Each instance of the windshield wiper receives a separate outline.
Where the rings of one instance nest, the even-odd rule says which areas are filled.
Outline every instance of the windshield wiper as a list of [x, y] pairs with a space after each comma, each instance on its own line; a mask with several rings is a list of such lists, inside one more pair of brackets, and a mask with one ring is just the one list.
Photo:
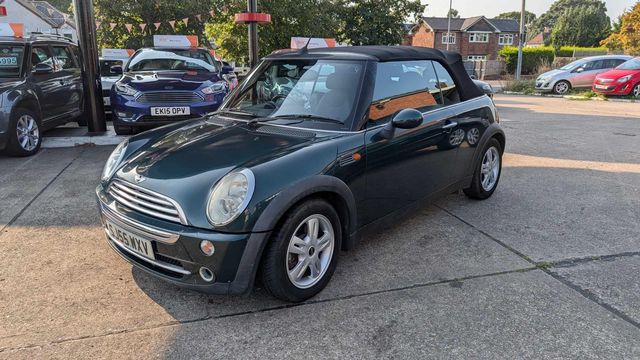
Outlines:
[[277, 119], [308, 119], [325, 122], [335, 123], [343, 125], [344, 123], [341, 121], [333, 118], [325, 117], [317, 115], [309, 114], [291, 114], [287, 115], [280, 115], [272, 118]]
[[254, 118], [256, 118], [258, 115], [248, 111], [237, 108], [231, 108], [227, 109], [222, 109], [215, 112], [212, 114], [214, 115], [222, 113], [232, 114], [236, 115], [247, 116]]

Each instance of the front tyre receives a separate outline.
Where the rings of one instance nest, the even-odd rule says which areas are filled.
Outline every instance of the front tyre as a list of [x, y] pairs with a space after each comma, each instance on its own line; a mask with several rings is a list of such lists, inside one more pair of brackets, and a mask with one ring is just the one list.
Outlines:
[[40, 120], [36, 113], [27, 109], [18, 108], [14, 111], [8, 131], [8, 142], [6, 152], [10, 155], [22, 157], [30, 156], [38, 152], [40, 148], [42, 140], [40, 126]]
[[275, 297], [285, 301], [294, 302], [300, 302], [314, 296], [322, 290], [330, 280], [336, 267], [338, 251], [341, 247], [342, 234], [340, 221], [337, 213], [333, 207], [325, 201], [320, 199], [314, 199], [303, 202], [291, 209], [285, 216], [284, 222], [275, 230], [264, 252], [261, 269], [262, 280], [266, 290]]
[[635, 85], [629, 94], [635, 98], [640, 98], [640, 83], [639, 83]]
[[481, 200], [488, 198], [492, 195], [496, 188], [500, 179], [502, 163], [502, 149], [498, 139], [492, 138], [485, 146], [482, 151], [482, 155], [479, 162], [476, 165], [471, 185], [470, 187], [463, 190], [468, 197]]
[[553, 88], [553, 91], [555, 94], [562, 95], [566, 94], [571, 88], [571, 84], [568, 81], [562, 80], [556, 83]]

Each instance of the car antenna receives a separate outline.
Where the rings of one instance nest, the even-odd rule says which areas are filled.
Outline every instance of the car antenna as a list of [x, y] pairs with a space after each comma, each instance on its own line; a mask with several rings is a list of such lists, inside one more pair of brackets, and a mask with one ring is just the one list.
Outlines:
[[306, 43], [298, 52], [298, 54], [303, 55], [301, 54], [306, 54], [308, 51], [308, 46], [310, 43], [312, 38], [310, 37], [309, 37]]

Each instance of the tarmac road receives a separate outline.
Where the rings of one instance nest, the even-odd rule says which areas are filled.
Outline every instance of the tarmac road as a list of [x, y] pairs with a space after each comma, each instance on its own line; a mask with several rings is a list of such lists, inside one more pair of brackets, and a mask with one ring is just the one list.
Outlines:
[[484, 202], [471, 201], [461, 194], [452, 194], [425, 208], [389, 230], [365, 241], [354, 251], [342, 253], [337, 271], [328, 288], [306, 304], [290, 305], [272, 299], [259, 289], [248, 297], [207, 296], [168, 285], [132, 268], [108, 248], [101, 228], [93, 193], [104, 162], [113, 147], [93, 147], [45, 149], [31, 159], [0, 158], [0, 303], [0, 359], [104, 358], [262, 359], [302, 358], [636, 358], [640, 357], [640, 124], [640, 104], [496, 95], [508, 144], [500, 186], [492, 198]]

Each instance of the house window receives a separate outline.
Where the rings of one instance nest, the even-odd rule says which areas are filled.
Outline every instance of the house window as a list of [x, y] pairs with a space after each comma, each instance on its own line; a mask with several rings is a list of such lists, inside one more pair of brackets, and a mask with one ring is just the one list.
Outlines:
[[[454, 33], [443, 33], [442, 36], [442, 44], [455, 44], [456, 42], [456, 34]], [[448, 34], [449, 36], [446, 35]]]
[[514, 35], [512, 34], [501, 34], [499, 35], [498, 44], [501, 45], [512, 45], [514, 41]]
[[474, 43], [487, 43], [489, 40], [489, 33], [479, 32], [471, 32], [469, 36], [469, 42]]
[[468, 55], [467, 60], [472, 61], [486, 61], [487, 59], [487, 55]]

